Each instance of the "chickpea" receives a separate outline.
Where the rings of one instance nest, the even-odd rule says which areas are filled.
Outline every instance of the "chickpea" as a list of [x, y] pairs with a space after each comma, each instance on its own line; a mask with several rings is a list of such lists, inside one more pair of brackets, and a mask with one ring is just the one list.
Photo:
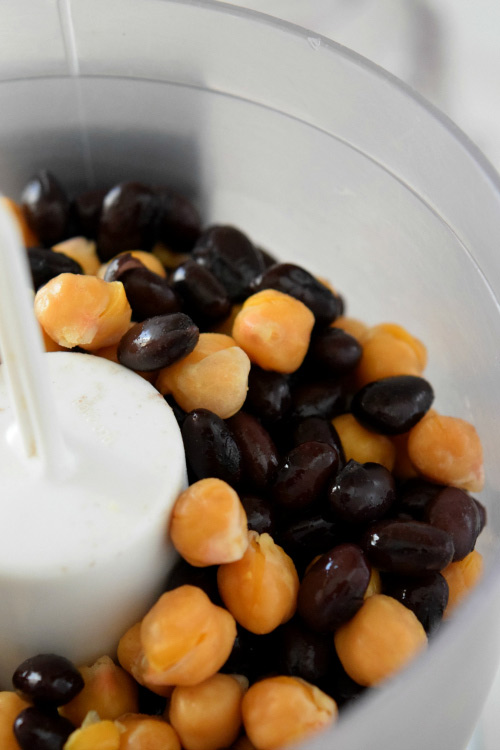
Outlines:
[[382, 591], [382, 583], [379, 571], [375, 568], [372, 567], [369, 582], [363, 598], [365, 599], [376, 594], [380, 594]]
[[241, 705], [246, 686], [241, 681], [230, 675], [219, 673], [194, 686], [179, 686], [174, 689], [170, 703], [169, 718], [178, 735], [185, 750], [216, 750], [227, 747], [238, 737], [242, 721]]
[[154, 246], [152, 252], [153, 257], [157, 258], [163, 267], [170, 270], [174, 270], [191, 258], [190, 254], [175, 252], [171, 250], [161, 242], [157, 242]]
[[0, 203], [10, 214], [17, 224], [26, 248], [33, 247], [38, 247], [40, 244], [40, 240], [30, 228], [27, 222], [22, 209], [15, 201], [5, 196], [0, 196]]
[[362, 339], [363, 351], [361, 360], [356, 370], [356, 376], [359, 387], [363, 386], [370, 382], [393, 375], [421, 375], [425, 367], [427, 358], [425, 346], [401, 326], [389, 323], [385, 323], [371, 328], [364, 334]]
[[138, 622], [124, 633], [118, 644], [117, 655], [118, 660], [122, 668], [126, 670], [139, 684], [153, 692], [163, 697], [169, 697], [173, 690], [172, 686], [162, 686], [149, 683], [144, 676], [145, 663], [144, 654], [140, 637], [141, 626], [141, 622]]
[[240, 560], [220, 566], [218, 570], [218, 588], [223, 601], [238, 623], [251, 632], [258, 634], [268, 633], [291, 618], [296, 610], [299, 580], [293, 561], [273, 540], [267, 533], [259, 535], [256, 531], [250, 531], [248, 549]]
[[369, 330], [369, 327], [363, 322], [357, 319], [343, 316], [339, 316], [331, 325], [331, 327], [339, 328], [355, 338], [361, 345], [365, 336]]
[[193, 586], [186, 585], [164, 593], [143, 619], [141, 627], [141, 640], [144, 651], [146, 664], [143, 677], [151, 684], [162, 685], [192, 685], [202, 681], [216, 673], [228, 658], [233, 646], [236, 635], [236, 626], [233, 616], [221, 607], [215, 606], [201, 589]]
[[412, 463], [423, 476], [435, 482], [456, 487], [473, 492], [478, 492], [483, 488], [484, 482], [483, 451], [480, 439], [473, 425], [462, 419], [444, 416], [435, 413], [422, 420], [410, 430], [408, 442], [408, 454]]
[[80, 726], [89, 712], [93, 711], [97, 712], [102, 720], [113, 720], [124, 713], [136, 712], [138, 707], [138, 698], [137, 685], [127, 672], [115, 664], [109, 656], [102, 656], [92, 666], [83, 666], [79, 668], [85, 683], [83, 690], [71, 701], [59, 709], [60, 713], [72, 722], [76, 726]]
[[190, 564], [197, 567], [227, 563], [241, 559], [248, 546], [247, 521], [246, 513], [235, 491], [225, 482], [216, 478], [205, 478], [191, 485], [179, 496], [173, 509], [170, 527], [170, 537], [179, 554]]
[[122, 282], [106, 282], [96, 277], [67, 273], [63, 273], [52, 279], [39, 289], [35, 297], [35, 313], [40, 323], [50, 337], [60, 345], [70, 348], [78, 346], [90, 351], [118, 342], [129, 327], [131, 319], [131, 309], [126, 297]]
[[187, 412], [200, 408], [205, 408], [213, 412], [223, 419], [229, 418], [241, 408], [246, 398], [248, 387], [248, 377], [250, 369], [250, 359], [232, 338], [223, 334], [211, 333], [202, 333], [194, 350], [183, 359], [160, 371], [156, 384], [157, 389], [163, 394], [171, 393], [179, 405]]
[[333, 419], [332, 423], [340, 438], [347, 462], [352, 459], [360, 463], [373, 462], [380, 463], [390, 471], [394, 468], [396, 453], [396, 448], [389, 437], [370, 431], [360, 424], [352, 414], [343, 414]]
[[400, 670], [426, 646], [427, 638], [423, 627], [413, 612], [398, 601], [383, 594], [374, 594], [365, 600], [362, 606], [353, 618], [337, 630], [334, 637], [337, 654], [347, 674], [360, 685], [369, 687], [377, 684], [390, 677]]
[[84, 237], [73, 237], [57, 244], [52, 247], [52, 250], [66, 255], [80, 264], [84, 273], [88, 275], [96, 275], [101, 265], [96, 250], [96, 243]]
[[[166, 277], [166, 272], [164, 266], [159, 258], [149, 252], [140, 250], [132, 250], [119, 253], [116, 257], [125, 254], [129, 254], [138, 260], [149, 270], [164, 278]], [[95, 274], [103, 280], [110, 261], [100, 266]]]
[[18, 694], [12, 691], [0, 691], [0, 748], [3, 750], [19, 750], [19, 745], [15, 737], [13, 730], [13, 724], [19, 713], [30, 705], [27, 701], [23, 700]]
[[181, 750], [180, 740], [171, 725], [161, 718], [142, 714], [126, 714], [117, 719], [115, 723], [121, 731], [119, 750]]
[[71, 733], [64, 746], [63, 750], [121, 750], [120, 737], [120, 731], [113, 721], [107, 720], [98, 721], [89, 723], [85, 722], [83, 726]]
[[459, 561], [450, 563], [441, 573], [447, 581], [449, 589], [449, 596], [447, 605], [443, 616], [447, 618], [477, 584], [481, 578], [483, 573], [483, 557], [477, 550], [473, 550], [466, 557]]
[[287, 294], [271, 289], [266, 289], [249, 297], [244, 303], [234, 322], [232, 335], [238, 345], [247, 353], [251, 360], [263, 369], [287, 373], [295, 372], [303, 362], [308, 349], [312, 330], [315, 321], [313, 313], [303, 303]]
[[286, 676], [279, 676], [261, 680], [250, 687], [243, 699], [242, 707], [244, 727], [251, 742], [258, 750], [272, 750], [308, 739], [321, 730], [331, 725], [336, 719], [338, 711], [335, 701], [316, 687], [299, 678]]

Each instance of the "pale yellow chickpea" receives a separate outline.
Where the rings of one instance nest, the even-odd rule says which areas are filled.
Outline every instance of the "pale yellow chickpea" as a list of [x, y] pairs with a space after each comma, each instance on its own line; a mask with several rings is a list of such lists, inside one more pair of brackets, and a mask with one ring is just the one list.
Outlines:
[[141, 685], [163, 697], [167, 697], [171, 695], [173, 689], [172, 686], [162, 686], [149, 683], [145, 677], [144, 670], [146, 666], [143, 649], [140, 636], [141, 628], [141, 623], [140, 621], [126, 631], [120, 639], [117, 650], [117, 657], [120, 665]]
[[427, 357], [425, 346], [403, 327], [392, 323], [384, 323], [373, 327], [363, 334], [361, 340], [363, 348], [362, 358], [355, 372], [357, 382], [359, 387], [382, 378], [397, 375], [421, 375], [426, 365]]
[[249, 545], [243, 557], [239, 560], [219, 567], [217, 576], [219, 592], [226, 606], [233, 615], [238, 623], [251, 632], [258, 634], [268, 633], [289, 620], [296, 610], [299, 580], [293, 561], [273, 540], [269, 534], [265, 533], [260, 535], [254, 531], [248, 531]]
[[169, 719], [179, 736], [184, 750], [215, 750], [228, 747], [238, 736], [242, 722], [241, 705], [247, 682], [230, 675], [219, 673], [194, 686], [179, 686], [174, 689], [169, 708]]
[[13, 691], [0, 691], [0, 748], [3, 750], [19, 750], [19, 745], [14, 735], [13, 729], [13, 725], [16, 718], [21, 711], [31, 705]]
[[113, 721], [107, 720], [98, 720], [94, 722], [86, 723], [80, 728], [71, 733], [64, 746], [63, 750], [121, 750], [120, 737], [120, 731]]
[[443, 616], [447, 618], [471, 591], [477, 584], [482, 577], [484, 564], [482, 555], [477, 550], [473, 550], [463, 559], [449, 564], [441, 573], [448, 583], [449, 595], [447, 605]]
[[182, 557], [193, 566], [198, 567], [232, 562], [241, 559], [248, 546], [247, 519], [245, 511], [236, 492], [225, 482], [216, 478], [206, 478], [192, 484], [179, 496], [173, 508], [170, 525], [170, 537], [174, 546]]
[[118, 718], [115, 723], [120, 730], [120, 741], [119, 750], [181, 750], [181, 745], [178, 737], [172, 726], [161, 718], [142, 714], [127, 714]]
[[96, 248], [96, 243], [84, 237], [73, 237], [57, 244], [52, 247], [52, 251], [64, 254], [79, 263], [84, 273], [88, 275], [96, 275], [101, 265], [100, 261], [97, 255]]
[[347, 462], [352, 459], [360, 463], [373, 462], [382, 464], [391, 472], [394, 466], [396, 454], [395, 444], [386, 436], [370, 431], [360, 424], [352, 414], [348, 413], [334, 418], [332, 423], [340, 438]]
[[[164, 266], [159, 258], [149, 252], [140, 250], [133, 250], [129, 251], [125, 251], [113, 257], [119, 257], [120, 255], [129, 254], [138, 260], [149, 270], [164, 278], [166, 277], [166, 272]], [[99, 278], [103, 279], [109, 264], [112, 261], [108, 261], [107, 263], [100, 265], [96, 273]]]
[[30, 227], [27, 222], [22, 209], [20, 205], [10, 198], [4, 196], [0, 196], [0, 203], [10, 214], [17, 224], [22, 236], [25, 247], [38, 247], [40, 243], [39, 239]]
[[257, 750], [273, 750], [309, 739], [318, 732], [333, 724], [338, 714], [337, 706], [334, 700], [315, 686], [297, 677], [279, 676], [262, 680], [251, 686], [243, 698], [242, 709], [245, 730], [251, 742]]

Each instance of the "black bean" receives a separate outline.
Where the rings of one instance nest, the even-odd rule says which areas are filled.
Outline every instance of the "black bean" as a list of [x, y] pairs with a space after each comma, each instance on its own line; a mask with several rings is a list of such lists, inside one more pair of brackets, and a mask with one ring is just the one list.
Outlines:
[[66, 741], [75, 728], [71, 722], [56, 712], [47, 713], [37, 707], [29, 707], [22, 710], [14, 722], [14, 733], [21, 750], [62, 750]]
[[296, 298], [305, 304], [314, 314], [316, 323], [323, 324], [329, 324], [339, 315], [339, 305], [336, 295], [307, 271], [301, 267], [288, 263], [278, 263], [264, 271], [261, 275], [254, 279], [251, 286], [253, 293], [270, 288], [275, 289]]
[[273, 423], [283, 417], [289, 409], [291, 404], [291, 395], [288, 380], [285, 375], [275, 372], [263, 370], [255, 365], [252, 365], [249, 375], [247, 396], [244, 406], [245, 410], [250, 411], [255, 414], [265, 423]]
[[220, 671], [224, 673], [245, 675], [251, 683], [262, 678], [280, 673], [280, 656], [279, 645], [280, 629], [276, 630], [269, 634], [257, 635], [250, 632], [238, 625], [237, 632], [232, 651], [228, 659]]
[[106, 261], [124, 250], [149, 250], [154, 242], [155, 224], [158, 208], [154, 193], [149, 187], [137, 182], [129, 182], [116, 185], [105, 196], [102, 207], [97, 238], [97, 250], [102, 261]]
[[298, 618], [287, 623], [281, 630], [280, 639], [282, 673], [301, 678], [313, 684], [317, 684], [328, 676], [335, 658], [335, 649], [331, 635], [315, 632], [306, 627]]
[[107, 265], [103, 279], [108, 282], [119, 281], [126, 272], [130, 270], [145, 268], [144, 264], [136, 257], [129, 252], [126, 252], [112, 258]]
[[368, 384], [355, 394], [351, 403], [351, 410], [357, 420], [370, 429], [383, 434], [392, 435], [401, 434], [410, 430], [425, 414], [430, 408], [434, 399], [434, 394], [431, 385], [423, 378], [411, 375], [401, 375], [383, 378]]
[[177, 403], [171, 394], [167, 394], [164, 398], [172, 410], [179, 426], [181, 427], [186, 415], [186, 413]]
[[279, 459], [276, 447], [268, 432], [256, 418], [240, 410], [239, 412], [226, 421], [233, 435], [240, 450], [242, 463], [242, 478], [258, 489], [264, 489], [273, 477], [278, 466]]
[[426, 573], [443, 570], [451, 561], [454, 553], [453, 541], [448, 533], [427, 523], [415, 521], [386, 520], [374, 523], [369, 529], [363, 540], [363, 546], [369, 559], [376, 568], [383, 571], [412, 576], [420, 576]]
[[154, 316], [179, 312], [180, 306], [177, 296], [166, 279], [144, 267], [129, 270], [123, 273], [120, 278], [124, 286], [127, 298], [132, 310], [132, 316], [134, 320], [141, 321]]
[[138, 685], [138, 712], [141, 714], [146, 714], [150, 716], [154, 716], [163, 717], [166, 711], [166, 707], [167, 699], [155, 693], [140, 685]]
[[213, 275], [209, 269], [193, 260], [189, 260], [177, 268], [172, 277], [172, 283], [173, 287], [182, 299], [187, 308], [193, 315], [214, 320], [228, 315], [231, 309], [231, 304], [224, 287], [218, 279]]
[[15, 671], [12, 679], [14, 687], [22, 693], [29, 700], [36, 703], [54, 707], [64, 705], [73, 699], [84, 688], [84, 681], [78, 669], [65, 657], [50, 653], [48, 654], [40, 654], [27, 659], [20, 664]]
[[199, 338], [199, 329], [188, 316], [182, 313], [175, 313], [170, 315], [161, 315], [149, 318], [143, 322], [135, 324], [127, 331], [119, 342], [117, 353], [119, 363], [133, 370], [146, 371], [151, 371], [169, 366], [188, 355], [195, 347]]
[[269, 533], [274, 539], [276, 521], [274, 508], [269, 501], [259, 496], [253, 495], [243, 494], [239, 497], [245, 510], [247, 517], [248, 528], [260, 534], [265, 533]]
[[184, 585], [194, 586], [203, 590], [214, 604], [221, 605], [221, 599], [218, 591], [217, 576], [217, 572], [218, 566], [195, 567], [186, 562], [184, 559], [180, 558], [175, 564], [169, 573], [164, 586], [164, 591], [170, 591]]
[[478, 500], [474, 498], [478, 510], [480, 522], [479, 527], [479, 533], [481, 533], [487, 523], [487, 512], [485, 506], [481, 504]]
[[345, 399], [342, 386], [339, 382], [331, 381], [320, 381], [320, 382], [301, 384], [293, 390], [292, 397], [292, 405], [290, 414], [295, 419], [304, 419], [310, 417], [322, 417], [331, 419], [340, 414], [345, 408]]
[[337, 476], [331, 485], [328, 494], [328, 506], [334, 516], [344, 521], [352, 523], [365, 523], [377, 520], [384, 517], [396, 499], [394, 478], [391, 473], [383, 466], [377, 463], [369, 462], [361, 464], [351, 459]]
[[167, 187], [160, 187], [154, 189], [158, 204], [157, 227], [157, 238], [174, 252], [190, 252], [199, 236], [201, 229], [201, 221], [198, 211], [188, 199]]
[[355, 338], [339, 328], [329, 327], [314, 334], [312, 338], [307, 358], [315, 365], [334, 377], [342, 376], [352, 371], [360, 361], [362, 353], [362, 347]]
[[319, 687], [336, 701], [339, 709], [343, 708], [346, 704], [351, 703], [360, 697], [367, 688], [361, 686], [354, 681], [345, 671], [336, 653], [329, 674], [320, 683]]
[[182, 427], [182, 433], [187, 460], [198, 479], [215, 477], [223, 480], [234, 486], [241, 480], [241, 454], [233, 435], [224, 421], [214, 413], [206, 409], [198, 409], [190, 412], [186, 415]]
[[224, 286], [231, 301], [239, 301], [248, 296], [250, 284], [254, 278], [264, 270], [264, 263], [261, 252], [254, 246], [247, 236], [237, 229], [230, 226], [213, 226], [205, 231], [199, 238], [193, 250], [193, 257], [200, 264], [207, 267]]
[[77, 233], [87, 238], [95, 239], [97, 236], [104, 198], [107, 193], [105, 189], [86, 191], [75, 198], [71, 205], [71, 215], [76, 225]]
[[51, 279], [62, 273], [67, 273], [82, 274], [83, 270], [80, 264], [68, 256], [63, 253], [57, 252], [44, 248], [29, 248], [27, 251], [32, 280], [35, 290], [37, 290]]
[[341, 527], [339, 523], [326, 519], [321, 515], [316, 515], [289, 522], [280, 528], [276, 535], [276, 541], [292, 559], [300, 575], [314, 558], [317, 554], [323, 554], [342, 541]]
[[434, 572], [415, 579], [410, 579], [397, 576], [383, 576], [383, 592], [399, 601], [414, 612], [428, 634], [435, 632], [442, 619], [444, 611], [448, 602], [449, 590], [447, 581], [440, 573]]
[[296, 421], [292, 427], [292, 440], [294, 447], [306, 442], [323, 442], [337, 449], [340, 457], [340, 467], [344, 466], [345, 460], [344, 453], [340, 437], [330, 421], [323, 417], [309, 417]]
[[274, 265], [278, 262], [276, 258], [268, 251], [261, 247], [259, 247], [260, 252], [261, 252], [264, 263], [264, 265], [266, 269]]
[[69, 217], [69, 203], [65, 192], [55, 177], [49, 171], [41, 171], [34, 177], [30, 181], [24, 188], [21, 199], [21, 204], [24, 215], [30, 228], [38, 237], [42, 245], [49, 247], [66, 238], [66, 234]]
[[371, 574], [371, 568], [361, 548], [353, 544], [340, 544], [325, 554], [308, 569], [300, 585], [297, 604], [297, 611], [308, 626], [313, 630], [321, 632], [333, 631], [353, 617], [362, 605]]
[[424, 520], [426, 505], [445, 487], [417, 477], [406, 480], [397, 490], [397, 503], [394, 509], [400, 513], [405, 514], [417, 520]]
[[301, 510], [311, 507], [321, 496], [325, 489], [330, 478], [336, 474], [339, 464], [339, 451], [325, 443], [309, 442], [300, 445], [293, 449], [285, 458], [278, 469], [271, 489], [273, 500], [280, 506], [288, 510]]
[[473, 550], [481, 528], [481, 520], [479, 511], [475, 500], [465, 492], [455, 487], [447, 487], [438, 493], [425, 509], [425, 520], [433, 526], [442, 529], [450, 535], [453, 541], [454, 549], [453, 561], [461, 560]]

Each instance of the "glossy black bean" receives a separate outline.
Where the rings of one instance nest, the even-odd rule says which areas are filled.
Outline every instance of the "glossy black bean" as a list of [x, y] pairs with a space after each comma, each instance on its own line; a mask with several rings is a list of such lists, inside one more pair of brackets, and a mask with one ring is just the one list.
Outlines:
[[369, 462], [361, 464], [351, 459], [333, 481], [328, 491], [328, 506], [333, 516], [350, 523], [366, 523], [383, 518], [392, 506], [396, 498], [394, 477], [384, 466], [377, 463]]
[[123, 283], [128, 301], [132, 309], [132, 318], [137, 321], [142, 321], [150, 317], [178, 312], [180, 308], [179, 301], [166, 278], [160, 276], [145, 267], [126, 271], [122, 274], [120, 279]]
[[259, 247], [260, 252], [261, 252], [264, 263], [265, 269], [269, 268], [277, 263], [279, 261], [268, 251], [261, 247]]
[[453, 540], [454, 550], [453, 561], [461, 560], [473, 550], [481, 528], [481, 520], [479, 511], [475, 500], [465, 492], [455, 487], [447, 487], [438, 493], [425, 509], [425, 520], [433, 526], [443, 530], [449, 534]]
[[143, 322], [133, 325], [120, 340], [117, 351], [118, 361], [124, 366], [134, 370], [147, 372], [170, 366], [193, 351], [199, 339], [199, 329], [188, 316], [182, 313], [175, 313], [170, 315], [161, 315], [149, 318]]
[[214, 604], [219, 605], [221, 600], [218, 590], [217, 579], [217, 566], [197, 567], [192, 566], [183, 559], [181, 557], [175, 564], [168, 575], [164, 585], [164, 591], [170, 591], [184, 585], [194, 586], [203, 590]]
[[14, 722], [14, 733], [21, 750], [62, 750], [67, 739], [75, 728], [71, 722], [54, 711], [48, 713], [37, 707], [32, 706], [22, 710]]
[[179, 406], [171, 394], [167, 394], [164, 398], [172, 410], [179, 426], [181, 427], [186, 416], [186, 412]]
[[352, 371], [360, 361], [362, 353], [362, 347], [355, 338], [339, 328], [329, 327], [314, 334], [312, 338], [308, 354], [308, 358], [313, 364], [333, 377], [340, 377]]
[[152, 247], [156, 229], [155, 225], [158, 208], [154, 193], [149, 187], [137, 182], [128, 182], [115, 185], [105, 196], [102, 207], [97, 238], [97, 250], [102, 261], [106, 261], [122, 251], [131, 250], [148, 250]]
[[237, 625], [237, 632], [232, 651], [228, 659], [220, 671], [224, 673], [245, 675], [251, 683], [268, 676], [280, 674], [280, 656], [279, 643], [281, 631], [278, 629], [269, 634], [263, 635], [256, 635]]
[[198, 479], [213, 477], [219, 478], [233, 485], [238, 484], [241, 478], [241, 455], [237, 444], [230, 430], [224, 421], [211, 411], [204, 409], [198, 409], [190, 412], [186, 415], [182, 427], [182, 433], [187, 460]]
[[202, 265], [206, 266], [223, 285], [232, 302], [241, 300], [248, 296], [250, 284], [254, 278], [264, 270], [264, 263], [261, 252], [252, 243], [247, 236], [237, 229], [231, 226], [219, 226], [211, 227], [201, 234], [195, 246], [193, 252], [194, 259]]
[[368, 557], [375, 567], [383, 571], [397, 573], [403, 575], [420, 576], [426, 573], [443, 570], [453, 559], [454, 550], [452, 538], [447, 532], [423, 522], [394, 520], [377, 522], [370, 526], [363, 540], [363, 546]]
[[166, 711], [167, 705], [167, 699], [155, 693], [140, 685], [137, 685], [138, 691], [138, 713], [152, 716], [163, 717]]
[[244, 412], [240, 411], [226, 421], [240, 450], [242, 463], [242, 478], [244, 482], [248, 482], [257, 489], [264, 489], [272, 479], [278, 467], [279, 459], [276, 447], [268, 432], [255, 417]]
[[344, 453], [340, 438], [331, 421], [323, 417], [313, 417], [315, 416], [295, 421], [292, 426], [292, 441], [294, 447], [306, 442], [323, 442], [337, 449], [340, 457], [339, 469], [344, 465], [345, 461]]
[[190, 252], [199, 237], [201, 230], [201, 218], [195, 206], [185, 197], [167, 187], [161, 187], [154, 190], [158, 203], [157, 230], [157, 238], [174, 252]]
[[290, 414], [295, 419], [304, 419], [310, 417], [323, 417], [327, 419], [331, 419], [340, 414], [345, 408], [345, 400], [342, 385], [338, 382], [328, 380], [300, 385], [293, 390], [292, 395], [292, 405]]
[[243, 494], [239, 496], [247, 516], [248, 528], [260, 534], [265, 533], [269, 533], [274, 539], [276, 524], [276, 513], [271, 503], [266, 499], [256, 495]]
[[445, 487], [417, 477], [406, 480], [397, 490], [397, 502], [394, 509], [399, 513], [408, 515], [416, 520], [424, 520], [426, 505]]
[[345, 671], [336, 653], [328, 675], [320, 682], [319, 687], [334, 699], [340, 709], [358, 699], [367, 688], [358, 685]]
[[479, 524], [479, 535], [487, 524], [487, 512], [485, 506], [476, 499], [474, 498], [476, 505], [478, 510], [480, 523]]
[[353, 617], [362, 605], [371, 574], [371, 568], [362, 549], [356, 545], [347, 543], [338, 545], [325, 554], [308, 569], [300, 585], [297, 604], [297, 611], [309, 628], [315, 631], [324, 632], [333, 631]]
[[187, 310], [192, 313], [194, 317], [198, 316], [214, 320], [228, 315], [231, 309], [231, 304], [224, 287], [218, 279], [213, 275], [209, 269], [193, 260], [189, 260], [177, 268], [172, 277], [172, 283], [173, 287], [182, 299]]
[[50, 653], [48, 654], [40, 654], [27, 659], [20, 664], [15, 671], [12, 680], [14, 687], [23, 694], [26, 698], [34, 703], [42, 704], [55, 707], [64, 705], [74, 698], [84, 687], [84, 682], [80, 673], [73, 663], [63, 656]]
[[325, 519], [321, 514], [295, 520], [281, 525], [275, 537], [277, 542], [293, 560], [300, 575], [314, 558], [317, 554], [323, 554], [342, 541], [342, 530], [339, 523]]
[[428, 634], [435, 632], [442, 619], [444, 611], [448, 602], [449, 590], [447, 581], [440, 573], [434, 572], [415, 579], [404, 578], [397, 576], [383, 576], [383, 593], [396, 599], [414, 612]]
[[132, 270], [145, 268], [145, 265], [136, 257], [129, 252], [125, 252], [113, 258], [107, 265], [103, 279], [108, 282], [119, 281], [126, 272]]
[[284, 459], [277, 470], [271, 489], [273, 500], [282, 508], [293, 511], [302, 510], [311, 507], [322, 495], [330, 479], [336, 474], [339, 464], [339, 452], [334, 448], [324, 443], [314, 442], [308, 442], [295, 447]]
[[253, 364], [249, 375], [247, 396], [244, 406], [245, 410], [250, 411], [260, 418], [265, 423], [273, 423], [285, 416], [291, 405], [291, 394], [288, 380], [285, 375], [275, 372], [263, 370]]
[[66, 238], [66, 234], [69, 217], [69, 203], [65, 191], [53, 174], [47, 171], [41, 171], [25, 186], [21, 198], [21, 204], [24, 215], [29, 226], [38, 237], [42, 245], [49, 247]]
[[401, 375], [384, 378], [368, 384], [355, 394], [351, 403], [351, 410], [357, 420], [370, 429], [383, 434], [392, 435], [401, 434], [410, 430], [425, 414], [430, 408], [434, 399], [434, 393], [430, 384], [423, 378], [411, 375]]
[[316, 685], [328, 676], [335, 658], [335, 650], [331, 634], [324, 634], [312, 631], [303, 624], [299, 619], [295, 618], [282, 628], [280, 634], [280, 645], [282, 673], [304, 679], [308, 682]]
[[79, 263], [74, 260], [63, 253], [55, 252], [49, 249], [43, 248], [29, 248], [27, 252], [29, 265], [31, 273], [34, 289], [37, 290], [51, 279], [62, 273], [69, 273], [82, 274], [83, 270]]
[[278, 263], [266, 270], [251, 283], [252, 291], [256, 292], [268, 288], [275, 289], [298, 299], [312, 311], [318, 324], [329, 324], [339, 315], [339, 305], [336, 295], [316, 278], [302, 267], [288, 263]]
[[97, 236], [104, 198], [107, 192], [104, 188], [85, 192], [76, 197], [71, 205], [70, 213], [76, 225], [77, 234], [94, 240]]

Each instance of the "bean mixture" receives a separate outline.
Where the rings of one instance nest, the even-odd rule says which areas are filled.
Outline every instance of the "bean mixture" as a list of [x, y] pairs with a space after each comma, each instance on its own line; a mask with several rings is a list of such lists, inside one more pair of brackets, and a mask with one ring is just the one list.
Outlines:
[[343, 707], [408, 664], [479, 579], [483, 564], [475, 542], [486, 522], [485, 508], [474, 496], [483, 486], [482, 446], [474, 426], [464, 420], [435, 412], [433, 387], [423, 376], [427, 355], [425, 345], [397, 323], [366, 324], [346, 315], [344, 300], [336, 290], [298, 265], [278, 262], [234, 226], [203, 227], [194, 205], [171, 189], [132, 182], [81, 194], [71, 201], [53, 174], [41, 171], [24, 189], [20, 203], [2, 198], [23, 232], [36, 295], [35, 310], [48, 351], [73, 350], [114, 360], [149, 380], [171, 405], [182, 432], [190, 482], [175, 504], [170, 523], [170, 539], [180, 555], [162, 594], [143, 619], [124, 632], [115, 655], [103, 655], [94, 665], [74, 665], [61, 655], [39, 653], [19, 666], [13, 677], [13, 690], [0, 692], [0, 745], [3, 750], [252, 750], [272, 750], [305, 739], [333, 722]]

